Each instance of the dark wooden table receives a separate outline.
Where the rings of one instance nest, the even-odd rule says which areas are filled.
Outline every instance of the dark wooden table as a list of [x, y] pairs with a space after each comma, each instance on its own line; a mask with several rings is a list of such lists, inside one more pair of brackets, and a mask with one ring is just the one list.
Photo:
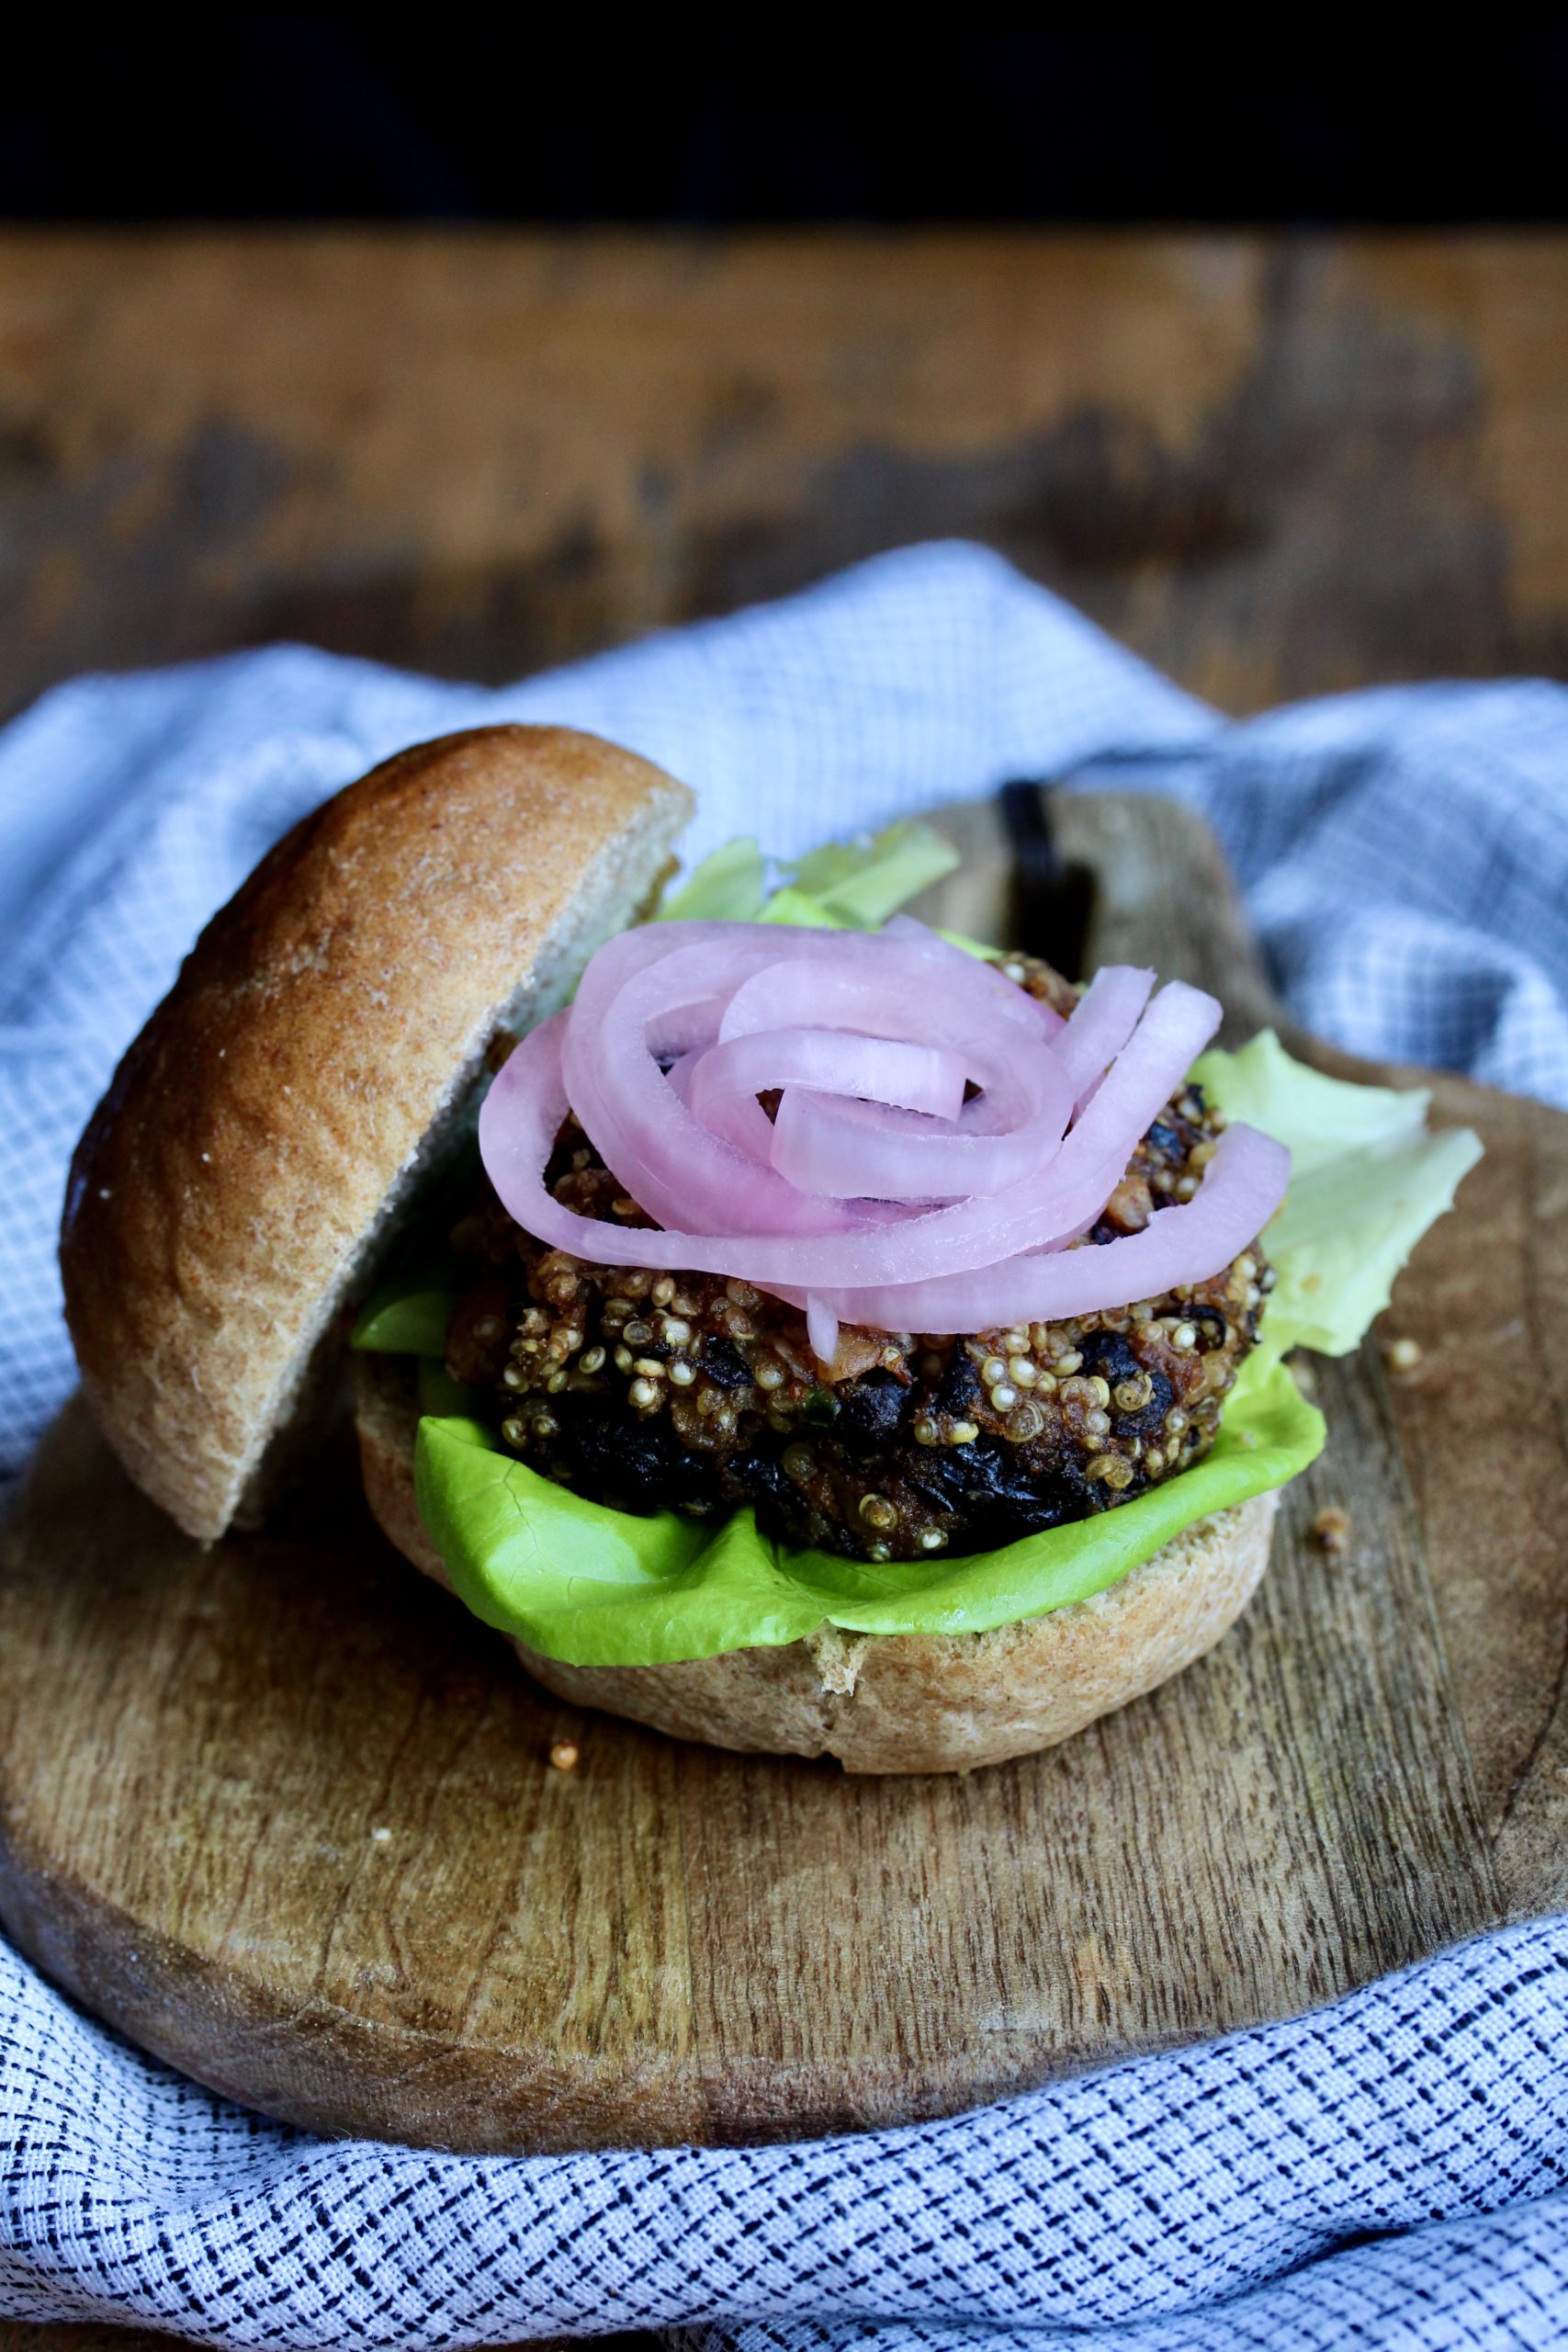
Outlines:
[[[1234, 711], [1376, 679], [1568, 669], [1568, 238], [812, 233], [746, 238], [337, 233], [0, 234], [0, 716], [79, 669], [164, 662], [284, 637], [492, 683], [650, 628], [796, 588], [840, 563], [923, 537], [965, 535], [991, 543], [1198, 691]], [[1, 2352], [131, 2352], [152, 2335], [0, 2324]]]
[[852, 233], [715, 239], [494, 233], [69, 234], [0, 235], [0, 710], [82, 667], [168, 661], [284, 635], [489, 682], [650, 628], [796, 587], [840, 562], [924, 536], [964, 534], [990, 541], [1201, 693], [1234, 709], [1378, 678], [1565, 668], [1568, 644], [1568, 239]]

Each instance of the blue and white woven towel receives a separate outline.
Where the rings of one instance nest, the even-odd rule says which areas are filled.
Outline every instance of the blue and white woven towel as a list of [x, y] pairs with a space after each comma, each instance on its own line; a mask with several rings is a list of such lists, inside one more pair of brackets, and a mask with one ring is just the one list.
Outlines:
[[[310, 2140], [234, 2109], [125, 2050], [0, 1948], [0, 2312], [132, 2319], [225, 2345], [435, 2347], [656, 2325], [694, 2350], [933, 2352], [988, 2344], [1127, 2347], [1542, 2346], [1568, 2342], [1568, 1923], [1538, 1923], [1471, 1944], [1303, 2020], [1119, 2069], [933, 2127], [781, 2149], [479, 2161]], [[71, 1383], [51, 1250], [69, 1148], [113, 1066], [201, 922], [276, 835], [325, 794], [403, 742], [491, 718], [551, 718], [615, 736], [685, 776], [703, 797], [695, 849], [744, 829], [780, 852], [1032, 772], [1173, 792], [1204, 809], [1228, 849], [1285, 991], [1306, 1023], [1359, 1051], [1458, 1067], [1568, 1107], [1568, 691], [1541, 683], [1388, 689], [1228, 724], [980, 549], [942, 546], [883, 558], [788, 603], [649, 642], [498, 694], [433, 683], [288, 648], [160, 674], [79, 682], [49, 695], [0, 738], [0, 1460], [14, 1471]]]

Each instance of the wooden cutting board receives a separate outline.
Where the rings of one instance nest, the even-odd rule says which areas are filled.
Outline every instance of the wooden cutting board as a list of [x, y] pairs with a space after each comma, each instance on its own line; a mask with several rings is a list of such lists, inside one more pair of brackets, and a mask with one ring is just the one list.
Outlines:
[[[50, 1432], [0, 1553], [0, 1918], [17, 1943], [92, 2010], [208, 2084], [300, 2124], [479, 2151], [741, 2140], [897, 2122], [958, 2109], [1085, 2065], [1300, 2010], [1495, 1919], [1568, 1900], [1568, 1118], [1445, 1078], [1437, 1115], [1476, 1125], [1489, 1154], [1403, 1280], [1391, 1325], [1425, 1351], [1414, 1375], [1388, 1382], [1377, 1347], [1314, 1374], [1331, 1431], [1327, 1454], [1286, 1497], [1269, 1577], [1240, 1625], [1201, 1667], [1055, 1752], [964, 1778], [854, 1781], [831, 1766], [728, 1757], [562, 1707], [531, 1687], [497, 1638], [398, 1559], [371, 1529], [343, 1453], [278, 1526], [201, 1552], [131, 1490], [75, 1403]], [[1211, 837], [1163, 803], [1098, 797], [1061, 804], [1057, 836], [1096, 883], [1089, 961], [1133, 956], [1225, 995], [1233, 1038], [1276, 1016]], [[1005, 920], [1008, 865], [993, 810], [959, 814], [971, 862], [942, 895], [945, 919], [984, 935]], [[1325, 1553], [1310, 1528], [1325, 1504], [1349, 1510], [1349, 1550]], [[563, 1736], [581, 1750], [570, 1775], [547, 1760]]]

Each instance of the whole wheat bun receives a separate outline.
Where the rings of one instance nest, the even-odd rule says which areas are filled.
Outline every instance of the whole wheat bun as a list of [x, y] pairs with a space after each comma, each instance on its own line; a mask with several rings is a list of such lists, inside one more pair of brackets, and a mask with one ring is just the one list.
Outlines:
[[561, 1001], [592, 950], [642, 910], [692, 807], [686, 788], [644, 760], [588, 734], [546, 726], [479, 729], [404, 751], [325, 804], [281, 840], [202, 933], [171, 990], [126, 1055], [73, 1160], [60, 1250], [67, 1313], [86, 1396], [130, 1476], [193, 1536], [210, 1541], [262, 1499], [292, 1427], [306, 1420], [339, 1351], [344, 1310], [363, 1287], [413, 1186], [467, 1116], [497, 1035], [528, 1025]]
[[[573, 1668], [513, 1644], [527, 1671], [554, 1694], [686, 1738], [737, 1750], [834, 1757], [852, 1773], [918, 1773], [968, 1770], [1048, 1747], [1167, 1680], [1210, 1650], [1240, 1614], [1266, 1570], [1278, 1496], [1269, 1492], [1198, 1522], [1106, 1591], [1088, 1600], [987, 1633], [955, 1636], [854, 1636], [829, 1627], [788, 1645], [731, 1652], [708, 1659], [643, 1668]], [[419, 1513], [414, 1487], [415, 1379], [408, 1359], [367, 1355], [359, 1359], [357, 1427], [366, 1494], [380, 1527], [415, 1566], [445, 1585], [451, 1581]]]

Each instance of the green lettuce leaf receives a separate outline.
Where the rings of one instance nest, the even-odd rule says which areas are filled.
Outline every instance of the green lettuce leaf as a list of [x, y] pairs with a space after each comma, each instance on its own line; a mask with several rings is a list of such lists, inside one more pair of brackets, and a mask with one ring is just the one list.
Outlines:
[[421, 1414], [437, 1417], [480, 1417], [489, 1410], [491, 1400], [491, 1390], [460, 1382], [452, 1376], [441, 1358], [422, 1357], [417, 1367], [417, 1394]]
[[767, 864], [754, 837], [739, 837], [722, 845], [694, 868], [681, 887], [662, 899], [653, 920], [755, 922], [762, 912], [769, 892]]
[[[913, 820], [894, 824], [870, 838], [823, 846], [801, 860], [786, 876], [793, 896], [813, 901], [840, 927], [874, 929], [915, 896], [955, 869], [961, 859], [952, 843], [924, 822]], [[776, 900], [766, 909], [770, 921], [796, 919], [779, 913]]]
[[1179, 1477], [1093, 1518], [1027, 1537], [989, 1554], [957, 1560], [880, 1565], [779, 1545], [760, 1532], [749, 1509], [713, 1527], [668, 1512], [641, 1518], [592, 1503], [556, 1486], [505, 1452], [476, 1419], [426, 1417], [420, 1424], [416, 1473], [421, 1514], [472, 1612], [547, 1656], [580, 1666], [663, 1663], [790, 1643], [829, 1624], [865, 1634], [975, 1634], [1084, 1600], [1115, 1583], [1198, 1519], [1282, 1484], [1314, 1459], [1323, 1444], [1324, 1423], [1284, 1366], [1258, 1353], [1243, 1367], [1212, 1453]]
[[447, 1330], [459, 1301], [460, 1292], [413, 1274], [389, 1277], [367, 1299], [350, 1331], [349, 1344], [354, 1350], [434, 1358], [444, 1358]]
[[953, 845], [923, 821], [910, 820], [891, 825], [874, 835], [826, 845], [795, 863], [770, 867], [754, 838], [733, 840], [709, 855], [660, 907], [654, 920], [764, 921], [812, 927], [874, 929], [908, 900], [954, 869], [960, 859]]
[[1424, 1232], [1452, 1203], [1458, 1183], [1482, 1155], [1478, 1138], [1467, 1129], [1426, 1133], [1427, 1091], [1373, 1088], [1336, 1080], [1292, 1059], [1272, 1031], [1265, 1031], [1238, 1052], [1210, 1051], [1192, 1073], [1231, 1120], [1247, 1122], [1288, 1145], [1293, 1157], [1288, 1197], [1262, 1238], [1279, 1277], [1265, 1316], [1264, 1335], [1275, 1353], [1300, 1345], [1334, 1356], [1353, 1351], [1390, 1297], [1393, 1282]]

